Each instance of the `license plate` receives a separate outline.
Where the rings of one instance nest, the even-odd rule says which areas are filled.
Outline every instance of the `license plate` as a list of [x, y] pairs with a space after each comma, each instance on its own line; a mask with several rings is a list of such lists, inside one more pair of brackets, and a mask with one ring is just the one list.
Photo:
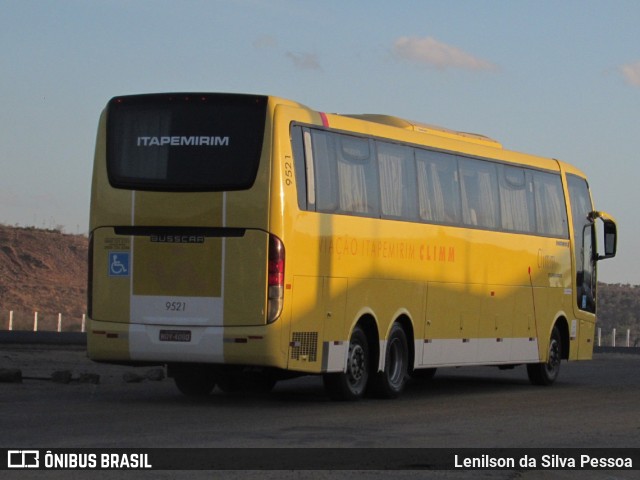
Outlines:
[[181, 330], [160, 330], [159, 337], [159, 341], [176, 342], [191, 342], [191, 331]]

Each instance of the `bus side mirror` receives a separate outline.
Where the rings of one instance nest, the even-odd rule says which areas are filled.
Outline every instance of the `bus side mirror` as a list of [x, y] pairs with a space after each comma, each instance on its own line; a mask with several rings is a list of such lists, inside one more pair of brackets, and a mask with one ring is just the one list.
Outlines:
[[[617, 226], [615, 220], [610, 216], [604, 212], [599, 212], [595, 211], [590, 213], [589, 217], [593, 220], [597, 230], [598, 250], [595, 254], [595, 260], [602, 260], [615, 257], [617, 248]], [[599, 223], [595, 221], [599, 219]]]

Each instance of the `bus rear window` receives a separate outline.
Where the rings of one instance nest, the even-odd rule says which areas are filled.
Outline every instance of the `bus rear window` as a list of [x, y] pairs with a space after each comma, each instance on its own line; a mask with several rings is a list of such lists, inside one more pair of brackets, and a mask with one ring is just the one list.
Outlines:
[[216, 191], [249, 189], [253, 184], [258, 170], [264, 134], [267, 98], [262, 96], [219, 94], [156, 94], [118, 97], [111, 100], [108, 107], [107, 146], [107, 167], [110, 182], [114, 187], [141, 190], [172, 191]]

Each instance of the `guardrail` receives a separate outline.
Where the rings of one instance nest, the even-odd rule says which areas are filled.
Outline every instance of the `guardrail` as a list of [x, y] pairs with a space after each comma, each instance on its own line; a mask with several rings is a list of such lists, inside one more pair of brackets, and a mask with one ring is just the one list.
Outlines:
[[594, 353], [614, 353], [631, 354], [640, 355], [640, 347], [627, 347], [623, 346], [615, 347], [608, 346], [600, 347], [596, 346], [594, 349]]
[[[8, 331], [23, 331], [25, 326], [24, 318], [22, 322], [16, 322], [14, 312], [15, 311], [10, 309], [8, 319]], [[39, 312], [35, 311], [33, 314], [32, 331], [37, 332], [43, 328], [40, 328]], [[58, 313], [56, 317], [57, 321], [55, 331], [59, 332], [63, 332], [63, 317], [62, 313]], [[80, 331], [85, 333], [86, 323], [86, 314], [83, 314], [80, 321]], [[71, 325], [75, 324], [77, 328], [78, 320], [71, 319]], [[49, 331], [51, 328], [45, 328], [44, 331]], [[16, 323], [19, 324], [16, 329]], [[50, 324], [52, 322], [46, 322]]]
[[[613, 328], [610, 335], [611, 347], [617, 347], [616, 339], [618, 335], [617, 333], [617, 329]], [[626, 339], [621, 346], [627, 347], [631, 347], [631, 337], [632, 337], [630, 329], [626, 329]], [[597, 328], [596, 345], [598, 346], [602, 346], [603, 337], [601, 328]], [[640, 342], [640, 337], [636, 337], [634, 341], [633, 347], [638, 347]]]

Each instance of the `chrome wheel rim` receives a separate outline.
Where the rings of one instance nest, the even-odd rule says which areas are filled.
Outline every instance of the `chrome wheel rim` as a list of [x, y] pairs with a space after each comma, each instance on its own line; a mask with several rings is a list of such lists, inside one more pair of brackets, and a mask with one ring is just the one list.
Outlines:
[[361, 389], [363, 384], [366, 382], [367, 375], [366, 354], [362, 345], [356, 344], [352, 344], [349, 350], [348, 373], [348, 381], [353, 391], [357, 391]]
[[554, 378], [558, 373], [561, 361], [560, 349], [560, 345], [556, 339], [552, 339], [550, 343], [549, 350], [549, 357], [548, 361], [546, 365], [546, 369], [547, 373], [550, 378]]

